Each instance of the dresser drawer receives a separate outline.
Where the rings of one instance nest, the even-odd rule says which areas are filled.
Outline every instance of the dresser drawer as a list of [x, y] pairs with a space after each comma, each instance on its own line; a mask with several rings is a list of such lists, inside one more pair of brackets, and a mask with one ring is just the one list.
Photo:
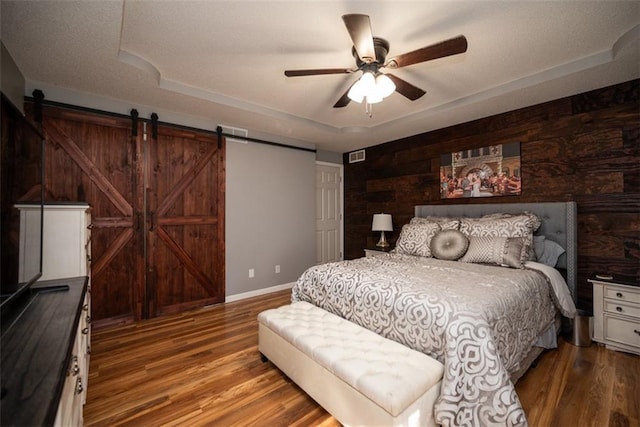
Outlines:
[[604, 300], [604, 311], [608, 313], [619, 314], [634, 317], [640, 319], [640, 305], [627, 304], [617, 301]]
[[636, 347], [640, 347], [640, 320], [630, 320], [608, 315], [604, 315], [605, 339], [609, 341]]
[[631, 290], [628, 288], [617, 287], [608, 285], [604, 287], [604, 298], [609, 299], [623, 301], [627, 302], [640, 304], [640, 290]]

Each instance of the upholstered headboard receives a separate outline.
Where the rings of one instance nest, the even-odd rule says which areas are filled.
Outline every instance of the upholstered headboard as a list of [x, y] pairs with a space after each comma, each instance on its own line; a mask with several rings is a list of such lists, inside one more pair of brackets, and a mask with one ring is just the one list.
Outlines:
[[415, 206], [415, 217], [435, 216], [452, 217], [468, 217], [472, 218], [494, 213], [520, 213], [527, 211], [534, 213], [542, 220], [542, 224], [535, 235], [541, 235], [561, 245], [567, 251], [558, 259], [557, 267], [567, 270], [567, 282], [574, 300], [577, 301], [577, 207], [575, 202], [549, 202], [545, 203], [512, 203], [466, 204], [422, 205]]

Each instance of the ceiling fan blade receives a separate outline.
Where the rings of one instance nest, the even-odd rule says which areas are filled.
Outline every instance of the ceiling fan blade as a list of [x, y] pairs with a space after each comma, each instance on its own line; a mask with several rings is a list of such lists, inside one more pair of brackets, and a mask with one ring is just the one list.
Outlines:
[[353, 84], [349, 86], [340, 99], [334, 104], [333, 108], [342, 108], [346, 106], [350, 103], [351, 99], [347, 96], [351, 88], [355, 83], [355, 81]]
[[294, 70], [287, 70], [283, 73], [288, 77], [305, 76], [317, 75], [336, 74], [345, 74], [354, 72], [354, 69], [340, 68], [333, 69], [316, 69]]
[[388, 61], [385, 66], [393, 69], [407, 66], [427, 61], [449, 56], [466, 52], [467, 48], [467, 39], [462, 35], [460, 35], [451, 39], [403, 54], [395, 57]]
[[423, 90], [389, 73], [384, 74], [392, 80], [396, 87], [396, 91], [410, 100], [414, 101], [418, 99], [423, 96], [426, 92]]
[[368, 64], [376, 61], [376, 57], [369, 15], [357, 14], [347, 14], [342, 16], [342, 18], [353, 42], [353, 45], [360, 59], [364, 62]]

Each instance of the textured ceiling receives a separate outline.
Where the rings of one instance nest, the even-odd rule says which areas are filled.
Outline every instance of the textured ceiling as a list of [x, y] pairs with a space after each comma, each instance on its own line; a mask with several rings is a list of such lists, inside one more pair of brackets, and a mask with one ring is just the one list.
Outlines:
[[[133, 108], [147, 106], [180, 116], [243, 128], [274, 141], [302, 141], [330, 151], [345, 152], [640, 77], [640, 2], [586, 1], [537, 2], [478, 1], [94, 1], [1, 1], [1, 38], [27, 80], [27, 87], [46, 87], [52, 92], [90, 95], [119, 100]], [[353, 102], [340, 110], [331, 107], [361, 73], [288, 78], [283, 73], [284, 69], [354, 67], [350, 39], [340, 16], [347, 13], [369, 14], [374, 35], [388, 39], [391, 57], [462, 34], [466, 36], [469, 45], [467, 53], [398, 69], [393, 73], [428, 92], [414, 103], [396, 93], [373, 107], [373, 117], [366, 116], [364, 106]]]

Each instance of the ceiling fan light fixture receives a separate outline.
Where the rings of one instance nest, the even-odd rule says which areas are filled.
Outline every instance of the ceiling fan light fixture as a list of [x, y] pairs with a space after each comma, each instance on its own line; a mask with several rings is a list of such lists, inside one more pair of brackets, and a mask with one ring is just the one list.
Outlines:
[[375, 91], [376, 85], [375, 77], [373, 73], [370, 71], [365, 71], [360, 79], [360, 82], [362, 86], [362, 89], [366, 95], [367, 95]]
[[362, 85], [360, 80], [358, 80], [350, 89], [347, 95], [351, 100], [355, 102], [360, 103], [362, 102], [365, 96], [365, 93], [362, 89]]
[[395, 91], [395, 85], [389, 77], [381, 73], [376, 78], [372, 71], [366, 71], [356, 83], [350, 89], [347, 96], [354, 102], [361, 103], [364, 99], [366, 97], [368, 103], [371, 104], [378, 103]]
[[376, 78], [376, 91], [377, 95], [381, 98], [385, 98], [392, 94], [396, 89], [396, 87], [394, 83], [389, 77], [384, 74], [380, 73]]
[[369, 104], [374, 104], [382, 102], [383, 98], [377, 94], [375, 91], [374, 93], [368, 94], [366, 97], [366, 102]]

